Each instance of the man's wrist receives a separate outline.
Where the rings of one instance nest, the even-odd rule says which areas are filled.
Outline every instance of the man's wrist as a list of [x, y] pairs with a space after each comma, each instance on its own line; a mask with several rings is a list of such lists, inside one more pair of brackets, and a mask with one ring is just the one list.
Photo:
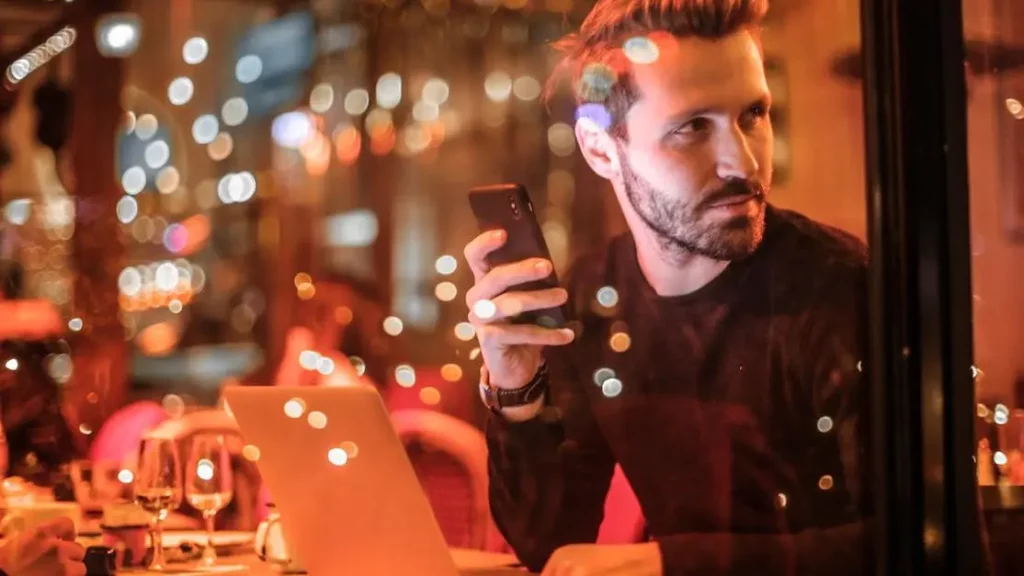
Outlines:
[[522, 380], [517, 380], [512, 382], [504, 381], [500, 378], [493, 378], [485, 363], [481, 367], [481, 382], [485, 382], [491, 387], [503, 390], [519, 390], [525, 388], [531, 384], [546, 367], [546, 364], [542, 359], [533, 372], [529, 373], [529, 376]]
[[508, 388], [496, 386], [491, 382], [489, 372], [485, 365], [481, 367], [480, 391], [481, 398], [485, 405], [493, 412], [513, 421], [522, 421], [527, 420], [539, 414], [544, 405], [548, 382], [547, 369], [546, 365], [542, 363], [530, 380], [522, 386], [514, 388]]

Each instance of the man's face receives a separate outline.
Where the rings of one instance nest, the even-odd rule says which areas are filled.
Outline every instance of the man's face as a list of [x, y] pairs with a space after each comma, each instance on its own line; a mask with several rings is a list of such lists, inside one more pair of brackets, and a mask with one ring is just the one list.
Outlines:
[[691, 38], [680, 39], [664, 33], [648, 37], [658, 48], [658, 58], [651, 64], [633, 64], [632, 71], [639, 98], [625, 117], [626, 139], [617, 141], [620, 160], [618, 177], [613, 180], [622, 200], [623, 195], [662, 247], [677, 255], [696, 254], [720, 260], [735, 260], [751, 254], [761, 243], [764, 231], [765, 197], [771, 182], [773, 136], [768, 114], [770, 100], [759, 47], [750, 32], [740, 32], [718, 40]]

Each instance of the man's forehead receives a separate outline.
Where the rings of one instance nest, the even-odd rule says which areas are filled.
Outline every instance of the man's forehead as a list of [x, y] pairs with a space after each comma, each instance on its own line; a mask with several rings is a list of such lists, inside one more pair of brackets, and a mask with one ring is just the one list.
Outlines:
[[[763, 63], [758, 42], [751, 33], [743, 31], [718, 39], [707, 39], [695, 37], [679, 38], [667, 33], [653, 33], [641, 40], [647, 43], [647, 57], [643, 60], [631, 59], [632, 75], [642, 99], [649, 98], [669, 97], [683, 93], [703, 93], [713, 99], [719, 91], [734, 92], [742, 87], [748, 90], [758, 88], [757, 84], [763, 83]], [[631, 57], [627, 48], [626, 57]]]

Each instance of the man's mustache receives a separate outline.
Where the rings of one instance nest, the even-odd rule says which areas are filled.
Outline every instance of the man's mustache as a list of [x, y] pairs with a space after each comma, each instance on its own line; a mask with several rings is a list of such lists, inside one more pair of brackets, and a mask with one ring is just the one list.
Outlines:
[[764, 200], [766, 193], [764, 186], [754, 180], [736, 178], [728, 180], [720, 187], [708, 194], [700, 203], [700, 208], [707, 208], [719, 204], [728, 203], [743, 198], [753, 198], [760, 202]]

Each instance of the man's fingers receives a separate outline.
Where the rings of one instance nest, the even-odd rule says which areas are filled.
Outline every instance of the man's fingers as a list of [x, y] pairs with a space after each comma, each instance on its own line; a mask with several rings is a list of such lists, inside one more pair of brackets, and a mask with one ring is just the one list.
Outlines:
[[507, 236], [504, 230], [492, 230], [481, 234], [468, 243], [464, 250], [464, 255], [469, 266], [474, 276], [474, 281], [479, 281], [490, 269], [486, 259], [489, 254], [504, 244]]
[[38, 531], [43, 535], [67, 541], [74, 541], [77, 535], [74, 523], [70, 518], [65, 517], [61, 517], [42, 524], [38, 527]]
[[481, 326], [476, 330], [482, 349], [494, 345], [506, 346], [523, 345], [559, 346], [571, 343], [575, 336], [574, 332], [570, 329], [565, 328], [559, 329], [552, 329], [534, 325], [524, 324], [494, 324]]
[[562, 288], [550, 288], [535, 291], [521, 292], [508, 292], [496, 297], [492, 300], [485, 299], [476, 301], [471, 308], [470, 321], [475, 324], [487, 324], [514, 317], [525, 312], [558, 307], [565, 303], [569, 297], [566, 290]]
[[475, 285], [467, 291], [466, 298], [467, 305], [472, 308], [478, 300], [492, 299], [503, 293], [511, 287], [528, 282], [547, 278], [553, 270], [552, 263], [548, 260], [540, 258], [534, 258], [495, 267], [483, 277], [477, 280]]
[[62, 576], [86, 576], [87, 574], [85, 563], [79, 562], [70, 562], [63, 565], [62, 566], [63, 571]]
[[82, 562], [84, 559], [86, 551], [84, 547], [74, 542], [59, 541], [55, 541], [55, 547], [57, 552], [58, 558], [66, 562]]

